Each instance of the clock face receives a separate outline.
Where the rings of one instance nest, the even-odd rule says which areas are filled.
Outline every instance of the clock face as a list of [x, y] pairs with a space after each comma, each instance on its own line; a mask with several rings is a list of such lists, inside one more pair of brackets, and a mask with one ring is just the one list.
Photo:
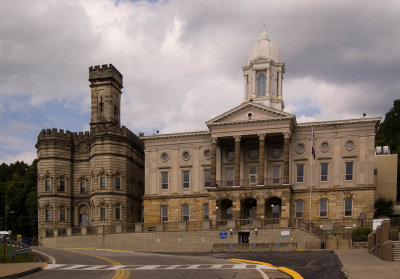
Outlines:
[[169, 155], [165, 152], [164, 151], [161, 155], [161, 159], [164, 161], [167, 161], [169, 159]]
[[345, 144], [345, 146], [346, 150], [350, 151], [350, 150], [354, 149], [354, 142], [352, 140], [348, 140]]
[[190, 157], [190, 155], [188, 151], [184, 151], [182, 154], [182, 156], [184, 160], [188, 160]]
[[326, 152], [329, 150], [329, 146], [328, 142], [323, 142], [320, 147], [321, 151]]

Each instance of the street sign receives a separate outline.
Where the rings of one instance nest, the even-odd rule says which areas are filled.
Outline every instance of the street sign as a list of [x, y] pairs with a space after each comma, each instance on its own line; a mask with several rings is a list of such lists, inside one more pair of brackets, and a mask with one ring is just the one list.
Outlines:
[[227, 232], [225, 231], [221, 231], [220, 234], [220, 239], [227, 239]]
[[281, 237], [289, 237], [290, 233], [290, 231], [281, 231]]

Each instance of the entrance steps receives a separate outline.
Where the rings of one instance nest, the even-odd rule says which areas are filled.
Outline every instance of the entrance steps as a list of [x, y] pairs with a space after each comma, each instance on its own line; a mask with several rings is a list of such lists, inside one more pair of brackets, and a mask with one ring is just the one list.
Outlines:
[[393, 261], [395, 261], [400, 262], [400, 241], [393, 241], [392, 244], [392, 251]]

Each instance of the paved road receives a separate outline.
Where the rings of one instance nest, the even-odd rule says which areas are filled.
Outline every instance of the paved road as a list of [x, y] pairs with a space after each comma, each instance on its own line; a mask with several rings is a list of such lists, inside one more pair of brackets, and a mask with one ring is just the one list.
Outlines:
[[126, 251], [89, 250], [79, 249], [54, 249], [37, 247], [36, 250], [54, 257], [56, 264], [50, 264], [43, 270], [37, 273], [24, 277], [25, 278], [72, 278], [76, 279], [81, 278], [94, 278], [98, 279], [107, 278], [119, 279], [132, 278], [191, 278], [195, 279], [230, 278], [264, 279], [269, 278], [291, 278], [275, 268], [264, 265], [249, 263], [228, 261], [227, 258], [217, 258], [208, 256], [188, 255], [176, 255], [141, 253]]

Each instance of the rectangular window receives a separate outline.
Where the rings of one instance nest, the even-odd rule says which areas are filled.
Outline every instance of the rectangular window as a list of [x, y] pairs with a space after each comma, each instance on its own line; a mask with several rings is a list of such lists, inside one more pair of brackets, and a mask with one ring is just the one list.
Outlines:
[[59, 191], [61, 192], [65, 192], [65, 182], [63, 178], [60, 178]]
[[328, 163], [321, 163], [321, 181], [324, 182], [328, 181]]
[[60, 221], [65, 221], [65, 210], [66, 209], [62, 208], [60, 210]]
[[249, 170], [249, 175], [250, 183], [252, 184], [256, 184], [257, 182], [257, 167], [250, 167]]
[[353, 203], [352, 199], [345, 199], [345, 210], [344, 214], [345, 212], [344, 216], [347, 217], [352, 216], [352, 203]]
[[45, 210], [45, 219], [46, 221], [50, 221], [51, 219], [51, 213], [50, 208], [47, 207]]
[[86, 186], [85, 181], [81, 181], [80, 189], [80, 193], [85, 193], [86, 191]]
[[304, 165], [302, 164], [298, 165], [297, 166], [297, 177], [296, 181], [300, 183], [300, 182], [304, 182]]
[[184, 204], [183, 206], [182, 204], [182, 221], [189, 221], [189, 206], [188, 204]]
[[328, 215], [327, 216], [328, 206], [328, 201], [327, 199], [323, 199], [321, 200], [320, 201], [320, 217], [327, 217]]
[[190, 172], [188, 171], [183, 171], [182, 173], [183, 183], [183, 187], [184, 189], [188, 189], [190, 185]]
[[210, 187], [211, 185], [211, 170], [204, 170], [204, 186], [206, 187]]
[[101, 182], [101, 189], [105, 189], [106, 187], [106, 181], [104, 176], [101, 176], [101, 180], [100, 178]]
[[346, 180], [351, 181], [349, 180], [353, 180], [353, 168], [354, 162], [346, 162]]
[[100, 218], [101, 220], [105, 220], [106, 218], [106, 208], [105, 207], [101, 207], [100, 210]]
[[168, 206], [166, 205], [162, 205], [161, 208], [161, 221], [164, 222], [168, 222]]
[[168, 172], [161, 172], [161, 189], [168, 189]]
[[203, 205], [203, 218], [204, 220], [208, 220], [209, 218], [209, 204], [207, 203]]
[[280, 182], [280, 166], [274, 166], [272, 167], [273, 171], [273, 184], [279, 184]]
[[234, 169], [232, 168], [227, 168], [226, 171], [226, 186], [233, 186], [233, 185]]
[[46, 179], [45, 182], [45, 191], [50, 191], [50, 179]]
[[115, 219], [120, 220], [120, 207], [116, 207], [115, 210]]
[[295, 204], [296, 216], [296, 218], [302, 218], [303, 216], [304, 203], [303, 200], [297, 200]]
[[120, 179], [121, 178], [117, 177], [115, 179], [115, 187], [116, 189], [120, 189]]

